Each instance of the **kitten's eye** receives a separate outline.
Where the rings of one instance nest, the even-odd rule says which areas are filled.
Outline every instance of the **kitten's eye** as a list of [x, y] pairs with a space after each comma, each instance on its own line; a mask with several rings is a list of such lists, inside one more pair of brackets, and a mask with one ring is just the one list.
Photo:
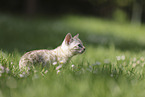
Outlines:
[[77, 46], [82, 48], [82, 45], [81, 44], [77, 44], [79, 45]]

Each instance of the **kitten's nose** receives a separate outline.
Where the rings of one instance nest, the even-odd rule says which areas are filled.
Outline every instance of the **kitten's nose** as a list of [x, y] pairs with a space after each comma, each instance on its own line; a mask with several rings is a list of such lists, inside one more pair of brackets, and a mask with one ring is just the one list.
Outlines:
[[83, 53], [85, 51], [85, 47], [84, 47], [81, 49], [81, 53]]
[[83, 51], [85, 51], [85, 47], [83, 47]]
[[85, 52], [85, 48], [84, 46], [84, 50]]

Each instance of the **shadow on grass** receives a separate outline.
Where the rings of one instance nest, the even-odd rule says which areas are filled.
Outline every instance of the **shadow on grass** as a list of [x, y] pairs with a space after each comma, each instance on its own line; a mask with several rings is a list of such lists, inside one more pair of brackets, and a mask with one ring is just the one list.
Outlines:
[[[15, 50], [15, 49], [21, 52], [37, 49], [51, 49], [56, 47], [60, 45], [64, 38], [66, 34], [67, 33], [62, 33], [55, 32], [51, 33], [28, 33], [14, 34], [0, 34], [3, 36], [0, 39], [0, 46], [2, 50], [10, 52]], [[109, 47], [110, 45], [114, 45], [116, 49], [123, 50], [123, 51], [127, 50], [136, 51], [136, 52], [145, 49], [145, 44], [142, 44], [138, 42], [133, 40], [129, 40], [114, 36], [110, 35], [106, 35], [88, 34], [80, 33], [80, 39], [83, 41], [85, 45], [90, 46], [88, 45], [98, 46]]]
[[60, 19], [39, 19], [33, 20], [13, 18], [7, 17], [0, 17], [0, 49], [10, 52], [14, 51], [15, 49], [21, 52], [25, 52], [30, 50], [39, 49], [47, 49], [47, 48], [51, 49], [61, 45], [62, 42], [66, 34], [69, 32], [73, 35], [78, 34], [75, 32], [79, 32], [80, 34], [80, 38], [84, 43], [86, 45], [90, 45], [97, 46], [102, 45], [100, 46], [108, 47], [113, 44], [115, 47], [116, 48], [122, 50], [126, 50], [139, 51], [145, 49], [145, 44], [140, 43], [134, 40], [130, 40], [108, 34], [102, 35], [104, 34], [89, 34], [86, 32], [85, 34], [84, 30], [76, 29], [72, 28], [65, 23], [65, 21]]

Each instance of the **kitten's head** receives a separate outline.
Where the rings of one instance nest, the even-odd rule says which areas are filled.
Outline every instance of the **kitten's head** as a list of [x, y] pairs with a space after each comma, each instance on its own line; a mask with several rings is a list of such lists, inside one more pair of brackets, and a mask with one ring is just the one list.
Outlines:
[[84, 47], [82, 42], [79, 38], [79, 34], [75, 35], [77, 36], [72, 37], [72, 36], [69, 32], [65, 37], [64, 42], [63, 40], [62, 46], [63, 50], [65, 50], [69, 51], [74, 55], [83, 53], [85, 51], [85, 47]]

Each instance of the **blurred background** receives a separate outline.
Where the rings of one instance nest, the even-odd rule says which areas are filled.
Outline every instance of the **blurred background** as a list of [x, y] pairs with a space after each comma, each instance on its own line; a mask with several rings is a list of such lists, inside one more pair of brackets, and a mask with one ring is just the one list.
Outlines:
[[69, 32], [73, 35], [80, 33], [80, 37], [86, 46], [99, 46], [108, 47], [113, 44], [117, 49], [124, 50], [133, 50], [137, 51], [141, 50], [145, 48], [145, 41], [144, 37], [145, 33], [144, 22], [145, 24], [145, 0], [0, 0], [0, 49], [10, 52], [16, 50], [22, 52], [32, 50], [34, 49], [53, 48], [61, 44], [65, 35]]
[[[0, 97], [48, 97], [49, 94], [52, 97], [97, 97], [145, 97], [145, 77], [144, 79], [145, 71], [145, 24], [145, 0], [0, 0]], [[34, 72], [28, 77], [25, 77], [25, 72], [22, 73], [19, 69], [18, 63], [21, 55], [31, 50], [42, 49], [51, 49], [55, 48], [61, 44], [64, 38], [67, 33], [71, 33], [73, 36], [79, 33], [80, 37], [86, 48], [86, 51], [81, 55], [73, 58], [66, 68], [62, 68], [60, 74], [56, 75], [55, 67], [50, 66], [50, 70], [43, 69], [41, 72], [35, 72], [37, 69], [33, 68]]]

